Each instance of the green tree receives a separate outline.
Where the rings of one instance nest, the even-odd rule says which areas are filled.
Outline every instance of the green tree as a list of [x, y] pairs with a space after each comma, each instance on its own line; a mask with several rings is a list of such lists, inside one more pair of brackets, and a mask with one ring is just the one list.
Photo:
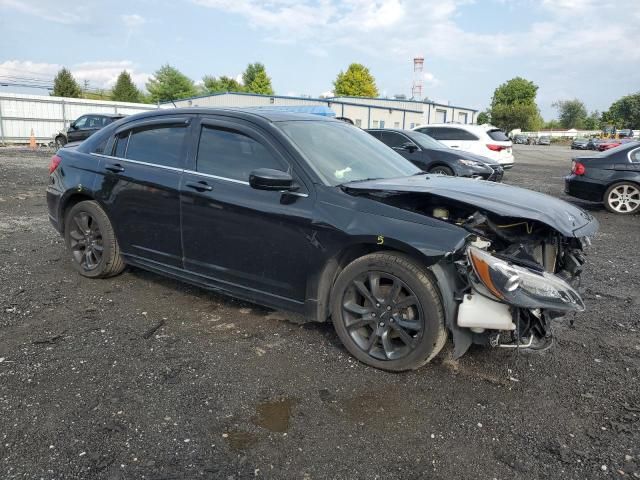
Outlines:
[[619, 99], [612, 104], [607, 112], [603, 112], [603, 121], [619, 128], [629, 128], [636, 129], [640, 128], [640, 92], [625, 96]]
[[579, 129], [584, 128], [584, 124], [588, 116], [587, 110], [583, 102], [577, 99], [571, 100], [561, 100], [555, 102], [551, 105], [559, 111], [559, 121], [561, 126], [566, 129], [574, 128]]
[[63, 67], [57, 74], [54, 80], [54, 83], [52, 95], [55, 96], [75, 98], [80, 98], [82, 93], [80, 86], [74, 78], [69, 70]]
[[549, 130], [560, 130], [562, 127], [559, 121], [555, 119], [553, 119], [549, 121], [543, 123], [543, 128]]
[[477, 117], [477, 123], [478, 125], [487, 124], [491, 123], [491, 113], [489, 109], [486, 110], [481, 112], [480, 112]]
[[535, 83], [520, 77], [516, 77], [496, 87], [492, 100], [490, 114], [491, 122], [495, 125], [507, 132], [517, 128], [527, 131], [538, 130], [541, 126], [543, 122], [541, 117], [535, 100], [536, 98], [538, 87]]
[[375, 97], [379, 94], [374, 78], [367, 67], [357, 63], [352, 63], [345, 72], [341, 71], [337, 76], [334, 82], [334, 95], [339, 96]]
[[133, 82], [130, 75], [127, 71], [122, 71], [117, 80], [112, 92], [111, 99], [115, 101], [136, 102], [140, 102], [140, 92]]
[[535, 104], [538, 87], [535, 83], [520, 77], [516, 77], [496, 87], [492, 100], [492, 107], [498, 104], [504, 104], [508, 105], [519, 104]]
[[206, 74], [203, 78], [204, 89], [208, 93], [235, 92], [241, 92], [244, 90], [242, 85], [237, 81], [231, 77], [223, 76], [217, 78]]
[[242, 75], [244, 90], [248, 92], [267, 95], [273, 95], [274, 93], [272, 86], [270, 77], [267, 75], [265, 67], [262, 63], [257, 62], [248, 65]]
[[595, 110], [585, 119], [584, 123], [583, 128], [589, 130], [599, 130], [601, 127], [601, 115], [599, 111]]
[[175, 68], [167, 64], [158, 69], [146, 84], [150, 99], [154, 102], [165, 102], [194, 96], [197, 92], [194, 82], [185, 75]]

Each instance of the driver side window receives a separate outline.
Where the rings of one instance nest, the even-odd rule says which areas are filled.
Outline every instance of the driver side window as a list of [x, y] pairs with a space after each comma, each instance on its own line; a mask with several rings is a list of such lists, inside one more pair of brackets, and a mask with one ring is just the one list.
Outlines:
[[77, 119], [74, 123], [75, 127], [79, 129], [83, 129], [86, 128], [86, 127], [88, 116], [81, 116], [81, 117]]
[[630, 157], [632, 162], [635, 163], [640, 163], [640, 148], [639, 148], [634, 151], [631, 152]]
[[270, 150], [254, 139], [237, 130], [220, 127], [202, 126], [197, 155], [197, 172], [218, 176], [224, 178], [248, 182], [250, 173], [254, 170], [261, 168], [267, 168], [284, 171], [288, 170], [287, 166], [273, 155]]

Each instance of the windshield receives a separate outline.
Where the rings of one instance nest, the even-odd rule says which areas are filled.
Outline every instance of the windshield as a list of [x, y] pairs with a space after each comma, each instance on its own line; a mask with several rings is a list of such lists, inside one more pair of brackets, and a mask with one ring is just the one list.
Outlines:
[[305, 156], [310, 165], [325, 183], [333, 186], [360, 180], [401, 177], [413, 175], [421, 171], [413, 164], [372, 136], [357, 127], [342, 122], [324, 121], [290, 121], [277, 124]]
[[417, 142], [421, 146], [425, 148], [441, 149], [445, 149], [449, 148], [444, 144], [426, 134], [416, 131], [412, 131], [410, 134], [410, 138]]

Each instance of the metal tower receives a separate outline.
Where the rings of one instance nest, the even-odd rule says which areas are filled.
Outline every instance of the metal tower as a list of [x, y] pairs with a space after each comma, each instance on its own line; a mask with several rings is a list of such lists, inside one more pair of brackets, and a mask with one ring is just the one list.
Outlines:
[[417, 100], [422, 100], [423, 96], [423, 83], [424, 75], [423, 77], [424, 57], [422, 56], [417, 56], [413, 59], [414, 73], [413, 77], [412, 94], [412, 99]]

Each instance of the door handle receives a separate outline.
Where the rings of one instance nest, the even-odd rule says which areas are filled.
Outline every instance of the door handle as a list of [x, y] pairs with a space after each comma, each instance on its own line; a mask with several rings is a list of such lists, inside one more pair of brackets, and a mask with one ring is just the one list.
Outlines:
[[451, 145], [450, 149], [451, 148], [459, 148], [459, 145]]
[[213, 187], [207, 184], [208, 183], [204, 181], [200, 181], [198, 182], [187, 182], [186, 181], [185, 186], [200, 192], [208, 191], [212, 191]]
[[115, 163], [117, 164], [107, 165], [105, 168], [105, 170], [115, 173], [121, 173], [125, 171], [125, 169], [122, 165]]

